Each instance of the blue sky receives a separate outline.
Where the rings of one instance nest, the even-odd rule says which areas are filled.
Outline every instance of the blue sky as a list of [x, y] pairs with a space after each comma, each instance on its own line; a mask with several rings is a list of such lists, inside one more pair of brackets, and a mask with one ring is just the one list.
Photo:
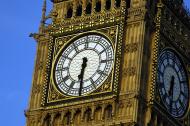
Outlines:
[[[0, 54], [1, 55], [0, 62], [0, 79], [1, 83], [0, 92], [0, 99], [1, 97], [0, 103], [1, 111], [0, 118], [2, 126], [24, 126], [25, 124], [24, 110], [27, 108], [30, 91], [31, 86], [34, 63], [36, 51], [36, 42], [32, 38], [28, 37], [31, 32], [37, 32], [39, 26], [41, 14], [43, 0], [10, 0], [12, 1], [6, 0], [2, 0], [0, 6], [1, 17], [0, 18], [0, 41], [1, 45]], [[190, 0], [186, 0], [186, 5], [190, 6]], [[50, 2], [47, 3], [50, 5]]]

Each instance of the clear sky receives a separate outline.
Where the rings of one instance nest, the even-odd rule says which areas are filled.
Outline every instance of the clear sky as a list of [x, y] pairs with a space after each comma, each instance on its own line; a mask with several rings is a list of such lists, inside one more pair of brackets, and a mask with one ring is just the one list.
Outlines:
[[[0, 6], [0, 41], [1, 45], [0, 54], [0, 71], [1, 69], [0, 76], [0, 110], [1, 108], [0, 114], [0, 118], [1, 126], [24, 126], [25, 124], [24, 110], [27, 109], [28, 101], [31, 87], [32, 77], [34, 65], [36, 50], [36, 43], [33, 39], [28, 37], [31, 32], [37, 32], [40, 20], [43, 0], [10, 0], [12, 1], [6, 0], [2, 0]], [[190, 9], [190, 0], [185, 0], [186, 4]], [[50, 2], [47, 3], [50, 5]]]

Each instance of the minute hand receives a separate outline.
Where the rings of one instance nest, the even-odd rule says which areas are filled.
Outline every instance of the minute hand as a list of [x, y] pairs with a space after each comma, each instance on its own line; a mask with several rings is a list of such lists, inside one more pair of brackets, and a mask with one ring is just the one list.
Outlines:
[[169, 96], [173, 95], [173, 90], [175, 77], [173, 76], [172, 75], [171, 79], [169, 93], [168, 91], [169, 95]]
[[171, 112], [172, 110], [172, 105], [173, 101], [172, 103], [173, 99], [173, 91], [175, 78], [176, 77], [172, 76], [171, 79], [169, 93], [168, 91], [169, 96], [171, 96], [170, 109]]
[[81, 95], [83, 84], [84, 71], [87, 65], [87, 61], [88, 61], [86, 57], [84, 57], [83, 60], [82, 67], [80, 75], [78, 75], [78, 79], [80, 80], [79, 95], [80, 97]]

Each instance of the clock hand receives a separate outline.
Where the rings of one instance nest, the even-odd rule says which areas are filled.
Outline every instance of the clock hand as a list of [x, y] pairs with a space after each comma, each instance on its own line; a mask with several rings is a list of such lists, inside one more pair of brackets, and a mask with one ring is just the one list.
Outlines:
[[80, 97], [81, 95], [82, 88], [83, 84], [82, 86], [83, 83], [84, 71], [87, 65], [87, 61], [88, 61], [86, 57], [84, 57], [83, 60], [82, 67], [80, 75], [78, 75], [78, 79], [80, 80], [79, 95]]
[[169, 96], [173, 95], [173, 90], [175, 77], [173, 76], [172, 75], [170, 83], [170, 87], [169, 92], [168, 91]]
[[173, 101], [172, 103], [173, 99], [173, 90], [174, 86], [175, 82], [174, 84], [175, 77], [173, 75], [171, 78], [170, 84], [170, 88], [168, 93], [170, 97], [171, 96], [170, 109], [171, 112], [172, 110], [172, 105]]

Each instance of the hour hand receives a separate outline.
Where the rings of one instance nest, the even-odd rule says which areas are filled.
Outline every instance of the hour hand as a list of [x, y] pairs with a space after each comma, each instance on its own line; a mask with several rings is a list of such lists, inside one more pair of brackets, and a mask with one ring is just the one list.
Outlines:
[[78, 75], [78, 78], [80, 82], [79, 91], [79, 96], [81, 96], [82, 89], [83, 83], [84, 71], [87, 65], [87, 61], [88, 61], [86, 57], [84, 57], [83, 60], [82, 67], [80, 75]]
[[171, 78], [170, 84], [170, 88], [168, 92], [169, 96], [172, 96], [173, 95], [173, 91], [175, 78], [173, 75]]

